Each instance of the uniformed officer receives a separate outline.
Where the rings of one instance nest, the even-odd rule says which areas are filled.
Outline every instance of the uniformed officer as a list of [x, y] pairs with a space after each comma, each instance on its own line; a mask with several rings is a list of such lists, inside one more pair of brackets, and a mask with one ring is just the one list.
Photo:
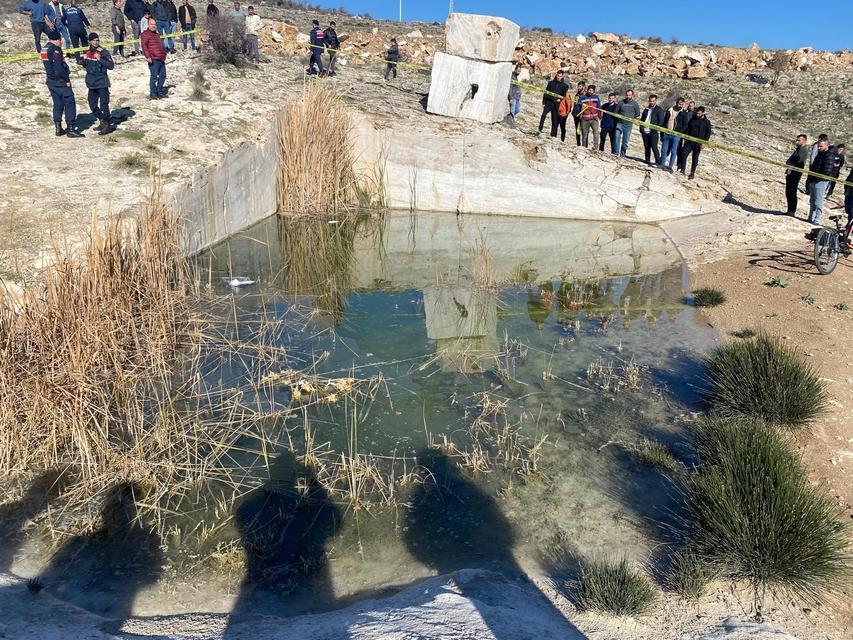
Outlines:
[[89, 46], [79, 63], [85, 67], [86, 71], [85, 83], [88, 89], [88, 103], [92, 113], [100, 122], [97, 134], [102, 135], [114, 132], [116, 127], [110, 122], [110, 82], [107, 71], [115, 68], [115, 64], [109, 52], [100, 46], [98, 33], [93, 32], [88, 35]]
[[[47, 81], [46, 81], [53, 103], [53, 118], [57, 136], [67, 135], [72, 138], [79, 138], [84, 136], [76, 127], [76, 106], [70, 80], [70, 70], [65, 60], [61, 47], [61, 34], [53, 28], [47, 34], [49, 42], [46, 48], [41, 54], [46, 73]], [[62, 128], [62, 117], [64, 111], [67, 129]]]

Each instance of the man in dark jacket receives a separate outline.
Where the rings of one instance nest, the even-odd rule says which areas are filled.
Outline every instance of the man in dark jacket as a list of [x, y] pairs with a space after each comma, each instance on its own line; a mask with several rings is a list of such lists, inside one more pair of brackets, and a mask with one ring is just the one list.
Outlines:
[[572, 113], [576, 137], [576, 146], [581, 146], [582, 137], [581, 130], [581, 108], [580, 104], [587, 91], [587, 85], [586, 81], [582, 80], [576, 84], [576, 92], [574, 96], [573, 109]]
[[315, 75], [323, 76], [325, 72], [322, 59], [322, 55], [325, 49], [325, 32], [319, 27], [319, 20], [312, 20], [312, 28], [310, 32], [310, 55], [308, 71], [309, 75]]
[[[171, 14], [169, 5], [166, 0], [156, 0], [151, 7], [151, 16], [156, 22], [156, 30], [160, 36], [171, 34]], [[164, 48], [170, 52], [175, 43], [169, 38], [163, 40]]]
[[182, 37], [182, 47], [185, 52], [187, 50], [188, 38], [192, 52], [196, 50], [195, 35], [193, 32], [196, 26], [197, 15], [195, 7], [190, 4], [190, 0], [183, 0], [183, 4], [178, 11], [178, 21], [181, 25]]
[[618, 153], [615, 142], [616, 119], [609, 113], [615, 111], [617, 105], [616, 94], [610, 93], [608, 97], [608, 102], [602, 105], [602, 118], [600, 126], [601, 135], [600, 138], [599, 151], [604, 151], [606, 140], [610, 136], [610, 150], [613, 155]]
[[336, 21], [331, 21], [328, 28], [324, 32], [326, 49], [329, 55], [329, 64], [327, 73], [330, 77], [335, 75], [335, 64], [337, 55], [340, 48], [340, 41], [336, 29]]
[[[786, 186], [787, 214], [792, 216], [796, 213], [798, 202], [798, 188], [802, 175], [801, 171], [794, 171], [790, 169], [786, 171]], [[804, 169], [809, 159], [809, 151], [806, 134], [801, 134], [797, 136], [795, 149], [787, 161], [785, 165], [801, 169]]]
[[116, 127], [110, 122], [110, 110], [109, 106], [110, 98], [110, 82], [107, 71], [114, 69], [115, 65], [108, 51], [100, 46], [98, 34], [93, 32], [88, 35], [89, 47], [80, 61], [86, 70], [85, 82], [88, 89], [88, 102], [92, 115], [98, 119], [100, 124], [98, 131], [99, 136], [114, 132]]
[[[65, 60], [61, 47], [61, 35], [57, 30], [47, 32], [48, 44], [45, 51], [41, 55], [46, 74], [46, 81], [53, 103], [53, 118], [55, 126], [55, 132], [57, 136], [67, 135], [68, 137], [75, 138], [84, 137], [76, 128], [76, 104], [70, 80], [70, 70]], [[67, 129], [62, 128], [62, 120], [64, 112]]]
[[[549, 81], [542, 99], [543, 109], [539, 125], [539, 133], [543, 132], [546, 117], [550, 114], [551, 120], [551, 126], [550, 137], [556, 137], [560, 123], [560, 118], [558, 110], [560, 103], [569, 90], [568, 85], [563, 81], [564, 73], [562, 70], [558, 70], [555, 75], [553, 80]], [[563, 139], [565, 136], [565, 132], [563, 132]]]
[[[712, 132], [712, 126], [710, 121], [705, 114], [705, 108], [700, 106], [696, 108], [688, 124], [687, 131], [687, 136], [705, 141], [710, 139]], [[691, 156], [691, 170], [689, 176], [690, 181], [694, 179], [699, 160], [700, 154], [703, 148], [703, 143], [689, 140], [686, 140], [684, 146], [682, 155], [679, 161], [679, 169], [683, 175], [686, 169], [687, 158]]]
[[18, 7], [18, 12], [29, 17], [34, 38], [36, 51], [41, 53], [41, 35], [53, 30], [55, 26], [52, 22], [49, 11], [47, 0], [26, 0]]
[[[842, 144], [838, 144], [833, 150], [835, 154], [835, 160], [832, 173], [830, 175], [835, 178], [839, 178], [842, 170], [845, 164], [845, 157], [846, 145]], [[832, 196], [837, 182], [831, 181], [828, 188], [826, 196], [827, 198]]]
[[392, 77], [396, 79], [398, 63], [400, 60], [400, 53], [398, 44], [396, 38], [391, 38], [389, 47], [385, 54], [386, 66], [386, 70], [383, 78], [387, 81]]
[[[68, 29], [73, 49], [81, 46], [88, 46], [87, 34], [90, 24], [82, 9], [77, 6], [77, 0], [71, 0], [71, 7], [66, 7], [63, 16], [63, 20]], [[81, 55], [78, 51], [75, 55], [79, 61]]]
[[831, 151], [828, 139], [819, 140], [815, 155], [809, 167], [809, 172], [820, 175], [809, 175], [806, 182], [806, 187], [810, 197], [810, 208], [808, 221], [819, 226], [821, 221], [825, 196], [830, 181], [824, 176], [830, 176], [835, 162], [835, 153]]
[[[642, 125], [641, 130], [641, 134], [644, 146], [644, 153], [646, 164], [651, 166], [650, 155], [654, 155], [656, 167], [660, 165], [660, 153], [658, 148], [659, 138], [659, 131]], [[666, 119], [666, 115], [662, 108], [657, 104], [657, 96], [653, 94], [649, 96], [648, 106], [643, 111], [640, 119], [645, 123], [657, 126], [664, 126]]]
[[[124, 14], [129, 21], [131, 28], [130, 32], [134, 40], [139, 40], [141, 33], [140, 22], [144, 15], [146, 9], [150, 9], [148, 3], [143, 0], [126, 0], [124, 8]], [[133, 47], [133, 51], [130, 55], [138, 55], [140, 50], [139, 42], [134, 42]]]
[[[616, 133], [615, 138], [616, 142], [616, 146], [621, 157], [626, 156], [630, 138], [633, 127], [633, 123], [623, 119], [617, 118]], [[627, 118], [638, 119], [641, 113], [641, 110], [638, 104], [634, 99], [634, 90], [628, 89], [625, 94], [625, 98], [618, 102], [614, 113], [619, 114]]]
[[214, 18], [219, 16], [219, 10], [217, 6], [213, 2], [209, 2], [208, 6], [207, 4], [206, 14], [208, 18]]

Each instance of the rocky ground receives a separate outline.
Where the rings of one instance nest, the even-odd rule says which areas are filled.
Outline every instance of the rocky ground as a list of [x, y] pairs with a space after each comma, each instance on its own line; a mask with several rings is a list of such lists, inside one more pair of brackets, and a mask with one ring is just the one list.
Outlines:
[[[7, 83], [0, 97], [0, 184], [0, 278], [15, 283], [32, 276], [58, 250], [84, 239], [93, 218], [135, 214], [150, 187], [149, 168], [156, 165], [168, 184], [181, 184], [200, 167], [214, 165], [226, 150], [241, 142], [265, 139], [280, 102], [304, 86], [305, 46], [296, 38], [308, 30], [311, 14], [261, 5], [259, 13], [269, 22], [261, 42], [265, 61], [258, 67], [211, 64], [198, 54], [178, 52], [168, 63], [170, 97], [149, 103], [147, 67], [139, 57], [119, 61], [113, 76], [113, 107], [122, 122], [116, 133], [101, 138], [88, 129], [84, 140], [53, 137], [49, 98], [38, 61], [0, 65]], [[779, 169], [709, 148], [703, 154], [697, 187], [736, 206], [727, 213], [662, 224], [694, 269], [695, 284], [720, 286], [730, 301], [707, 317], [723, 335], [745, 327], [765, 327], [782, 334], [812, 357], [830, 386], [833, 408], [799, 444], [815, 481], [826, 485], [850, 517], [853, 498], [853, 453], [849, 398], [852, 383], [845, 328], [848, 313], [832, 307], [845, 301], [853, 306], [850, 263], [842, 263], [834, 275], [820, 278], [808, 265], [808, 246], [801, 237], [808, 225], [778, 214], [784, 205], [784, 177]], [[716, 141], [785, 161], [796, 133], [829, 133], [833, 141], [853, 140], [853, 105], [845, 91], [853, 77], [848, 57], [794, 51], [776, 84], [767, 64], [775, 54], [752, 50], [727, 54], [716, 48], [669, 46], [610, 39], [608, 34], [583, 40], [528, 32], [517, 56], [541, 87], [555, 62], [599, 86], [599, 94], [634, 86], [642, 101], [651, 91], [669, 100], [680, 94], [708, 106]], [[443, 42], [442, 25], [384, 23], [338, 14], [339, 32], [347, 34], [339, 76], [330, 80], [355, 108], [397, 119], [426, 119], [420, 101], [429, 89], [429, 75], [405, 68], [392, 84], [382, 81], [383, 64], [375, 59], [391, 34], [399, 38], [408, 61], [428, 64]], [[634, 622], [604, 620], [575, 612], [566, 602], [561, 605], [577, 629], [590, 638], [735, 638], [717, 623], [728, 615], [745, 613], [749, 600], [720, 587], [696, 605], [665, 599], [648, 621]], [[70, 612], [67, 620], [78, 627], [45, 628], [31, 621], [48, 618], [56, 604], [30, 600], [21, 583], [6, 577], [0, 587], [0, 609], [18, 612], [25, 625], [10, 626], [8, 614], [0, 623], [0, 637], [109, 637], [87, 613]], [[850, 609], [817, 612], [787, 604], [770, 612], [770, 621], [801, 638], [851, 637]], [[420, 629], [446, 629], [449, 620], [460, 620], [454, 635], [442, 631], [440, 637], [490, 637], [472, 600], [454, 599], [436, 582], [431, 617]], [[175, 620], [132, 620], [125, 631], [153, 637], [220, 637], [224, 624], [222, 615]], [[365, 619], [377, 621], [370, 636], [366, 626], [351, 637], [416, 637], [400, 630], [417, 623], [387, 604], [360, 608]], [[24, 18], [10, 14], [0, 17], [0, 57], [31, 48], [31, 36]], [[519, 130], [532, 136], [538, 126], [540, 96], [525, 90]], [[316, 627], [317, 619], [300, 622], [316, 634], [305, 638], [334, 637], [342, 622], [327, 616], [328, 627]], [[71, 66], [80, 113], [87, 114], [82, 69]], [[87, 3], [86, 9], [96, 28], [106, 25], [107, 3]], [[250, 637], [278, 637], [277, 623], [268, 623]], [[629, 163], [643, 155], [638, 132], [634, 132]], [[780, 290], [763, 284], [775, 275], [786, 278], [791, 286]], [[490, 632], [502, 640], [517, 637], [504, 628]], [[499, 598], [500, 582], [485, 597]], [[504, 128], [476, 128], [503, 136]], [[752, 637], [780, 637], [765, 630]], [[414, 602], [413, 590], [400, 601]]]

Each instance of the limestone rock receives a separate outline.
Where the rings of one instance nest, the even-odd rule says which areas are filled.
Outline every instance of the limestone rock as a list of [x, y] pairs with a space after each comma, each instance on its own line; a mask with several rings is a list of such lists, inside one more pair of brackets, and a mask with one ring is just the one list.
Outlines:
[[5, 28], [9, 29], [13, 28], [13, 24], [11, 21], [7, 20], [5, 20], [4, 23], [3, 22]]
[[520, 82], [528, 82], [530, 79], [530, 72], [527, 68], [523, 68], [519, 71], [517, 80]]
[[581, 34], [579, 34], [576, 38], [577, 43], [582, 44], [586, 43], [586, 37]]
[[600, 43], [607, 43], [618, 44], [621, 42], [620, 38], [616, 34], [610, 33], [603, 33], [593, 32], [591, 35], [593, 39]]
[[700, 79], [708, 77], [708, 72], [706, 68], [694, 65], [687, 69], [686, 77], [689, 79]]
[[534, 52], [534, 53], [527, 54], [526, 59], [531, 66], [535, 66], [540, 60], [542, 60], [543, 56], [539, 54]]
[[270, 28], [270, 35], [273, 41], [277, 43], [280, 43], [284, 41], [284, 37], [274, 29]]
[[687, 53], [685, 57], [692, 62], [701, 65], [705, 65], [705, 58], [698, 50], [692, 50]]
[[310, 43], [310, 36], [307, 34], [301, 33], [296, 36], [296, 42], [301, 44], [306, 43]]
[[596, 55], [600, 56], [606, 52], [606, 46], [603, 42], [599, 42], [592, 46], [592, 50]]
[[423, 36], [422, 32], [418, 29], [406, 34], [406, 37], [413, 38], [422, 38]]
[[430, 90], [428, 98], [427, 111], [434, 114], [471, 119], [486, 123], [493, 123], [501, 121], [507, 113], [507, 99], [513, 67], [511, 62], [493, 63], [478, 61], [439, 52], [435, 54], [432, 70]]
[[446, 52], [458, 56], [491, 62], [511, 62], [519, 36], [519, 26], [504, 18], [461, 13], [451, 13], [447, 20], [446, 27]]

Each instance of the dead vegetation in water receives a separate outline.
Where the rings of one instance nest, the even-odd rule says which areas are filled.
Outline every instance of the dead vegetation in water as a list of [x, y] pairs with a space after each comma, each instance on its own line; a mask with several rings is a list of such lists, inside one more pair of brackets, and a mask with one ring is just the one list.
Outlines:
[[586, 376], [589, 381], [604, 392], [618, 393], [624, 390], [636, 391], [640, 389], [641, 383], [641, 368], [633, 361], [621, 361], [615, 365], [612, 361], [606, 364], [600, 359], [590, 362], [587, 367]]

